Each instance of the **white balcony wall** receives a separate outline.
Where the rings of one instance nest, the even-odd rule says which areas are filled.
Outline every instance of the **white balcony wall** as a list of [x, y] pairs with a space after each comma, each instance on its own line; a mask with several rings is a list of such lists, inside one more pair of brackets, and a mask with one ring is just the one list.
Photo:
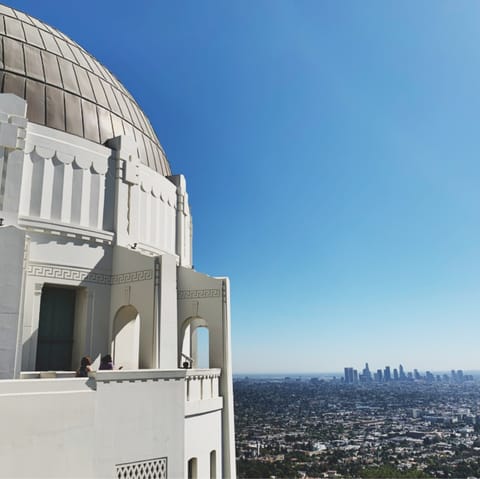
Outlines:
[[[183, 385], [184, 371], [150, 371], [102, 371], [92, 374], [91, 378], [0, 380], [0, 424], [7, 433], [0, 436], [0, 478], [25, 477], [74, 478], [96, 478], [117, 477], [116, 471], [122, 464], [133, 469], [145, 462], [164, 462], [165, 473], [156, 477], [184, 478], [184, 416]], [[212, 424], [208, 427], [217, 434], [216, 441], [221, 437]]]
[[216, 368], [217, 369], [193, 369], [187, 371], [186, 382], [186, 401], [195, 401], [213, 399], [219, 397], [219, 385], [220, 369]]

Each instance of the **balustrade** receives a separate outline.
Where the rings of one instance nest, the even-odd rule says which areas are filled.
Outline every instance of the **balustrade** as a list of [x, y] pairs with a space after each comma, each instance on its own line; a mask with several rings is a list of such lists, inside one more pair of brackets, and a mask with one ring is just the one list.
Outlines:
[[211, 399], [219, 398], [219, 381], [221, 370], [219, 369], [193, 369], [187, 371], [186, 380], [186, 401], [197, 401]]

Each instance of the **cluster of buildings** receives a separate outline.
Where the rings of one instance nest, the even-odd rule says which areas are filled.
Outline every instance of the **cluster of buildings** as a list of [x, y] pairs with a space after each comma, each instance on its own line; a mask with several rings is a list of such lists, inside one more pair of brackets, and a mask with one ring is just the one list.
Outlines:
[[368, 362], [365, 366], [360, 373], [352, 367], [345, 367], [343, 381], [346, 384], [351, 384], [373, 382], [408, 381], [418, 380], [435, 381], [447, 381], [460, 382], [473, 380], [473, 376], [464, 374], [463, 370], [451, 370], [450, 375], [445, 373], [441, 374], [435, 374], [427, 370], [423, 376], [416, 368], [412, 371], [406, 372], [401, 364], [392, 371], [390, 366], [385, 366], [383, 370], [379, 369], [373, 372], [369, 368]]
[[479, 477], [480, 467], [477, 459], [480, 452], [480, 407], [478, 403], [480, 385], [477, 381], [458, 383], [446, 382], [408, 381], [389, 384], [372, 382], [359, 384], [356, 388], [345, 387], [340, 381], [250, 381], [244, 380], [234, 382], [235, 395], [238, 469], [240, 476], [245, 469], [253, 470], [253, 464], [269, 465], [272, 475], [283, 468], [290, 467], [289, 476], [302, 472], [308, 477], [338, 476], [353, 477], [370, 477], [368, 471], [386, 466], [400, 474], [407, 471], [433, 477]]

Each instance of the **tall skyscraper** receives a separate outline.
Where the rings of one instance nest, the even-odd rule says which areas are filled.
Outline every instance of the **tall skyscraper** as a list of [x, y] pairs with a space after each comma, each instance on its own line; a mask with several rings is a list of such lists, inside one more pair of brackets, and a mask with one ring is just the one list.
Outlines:
[[384, 381], [387, 382], [391, 381], [391, 375], [390, 366], [386, 366], [384, 370]]
[[364, 381], [368, 382], [372, 380], [372, 377], [371, 372], [370, 372], [368, 363], [365, 363], [365, 366], [362, 372], [362, 374]]
[[354, 382], [354, 371], [353, 367], [345, 367], [344, 370], [345, 383], [348, 384], [353, 384]]

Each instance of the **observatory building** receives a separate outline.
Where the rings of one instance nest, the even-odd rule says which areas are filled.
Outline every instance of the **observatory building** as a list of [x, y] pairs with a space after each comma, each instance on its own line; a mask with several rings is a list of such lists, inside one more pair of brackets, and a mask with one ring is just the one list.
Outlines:
[[[207, 276], [192, 269], [192, 224], [185, 178], [172, 172], [164, 152], [146, 116], [122, 84], [86, 51], [59, 31], [26, 14], [0, 5], [0, 425], [0, 477], [97, 478], [235, 478], [235, 464], [230, 329], [230, 296], [228, 279]], [[196, 338], [200, 327], [208, 329], [209, 347], [208, 368], [199, 369]], [[82, 357], [90, 356], [94, 362], [88, 377], [74, 377]], [[100, 356], [110, 354], [117, 369], [97, 370]]]

